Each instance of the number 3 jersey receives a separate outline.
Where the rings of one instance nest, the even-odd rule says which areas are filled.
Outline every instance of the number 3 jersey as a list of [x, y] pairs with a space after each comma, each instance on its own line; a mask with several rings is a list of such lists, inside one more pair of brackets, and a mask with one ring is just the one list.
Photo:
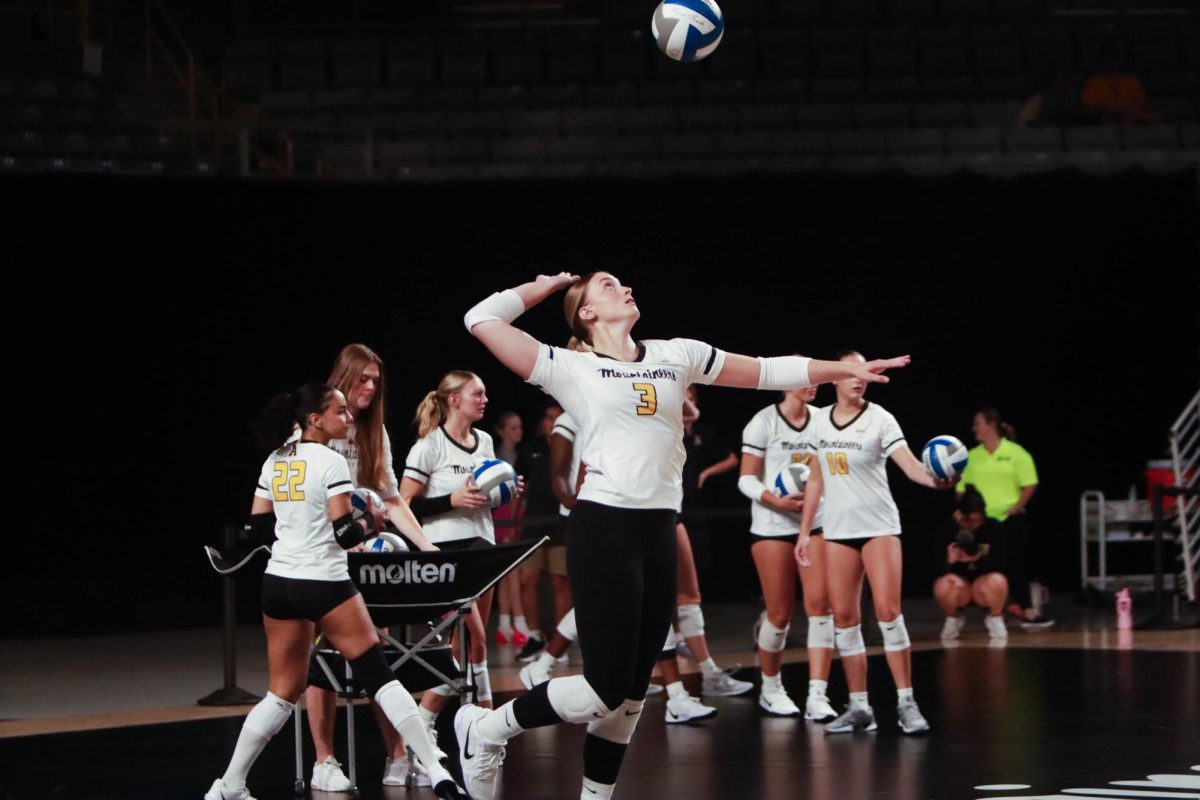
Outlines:
[[857, 415], [840, 426], [833, 422], [833, 405], [815, 415], [809, 425], [817, 449], [816, 458], [824, 480], [823, 524], [826, 540], [861, 538], [900, 534], [901, 530], [899, 512], [890, 491], [886, 467], [887, 457], [907, 443], [894, 416], [877, 404], [867, 403]]
[[282, 577], [314, 580], [337, 581], [350, 579], [345, 552], [336, 542], [327, 504], [330, 497], [351, 492], [354, 488], [346, 459], [323, 444], [305, 441], [289, 442], [270, 455], [263, 466], [255, 495], [273, 502], [276, 519], [276, 537], [265, 573]]
[[708, 344], [688, 339], [640, 341], [636, 361], [624, 362], [594, 352], [580, 352], [542, 345], [529, 381], [553, 395], [579, 426], [576, 447], [582, 441], [580, 457], [587, 470], [578, 499], [621, 508], [679, 510], [683, 494], [682, 471], [685, 459], [682, 412], [685, 388], [692, 383], [712, 384], [724, 365], [725, 353]]
[[[812, 432], [815, 428], [814, 419], [826, 411], [809, 405], [807, 418], [803, 426], [796, 428], [783, 416], [777, 404], [760, 410], [743, 429], [742, 452], [763, 459], [763, 481], [769, 489], [773, 489], [775, 479], [788, 463], [803, 463], [815, 469], [816, 444]], [[796, 534], [800, 527], [800, 515], [780, 512], [755, 500], [751, 505], [752, 521], [750, 532], [760, 536], [786, 536]], [[823, 498], [813, 520], [813, 531], [823, 528]]]

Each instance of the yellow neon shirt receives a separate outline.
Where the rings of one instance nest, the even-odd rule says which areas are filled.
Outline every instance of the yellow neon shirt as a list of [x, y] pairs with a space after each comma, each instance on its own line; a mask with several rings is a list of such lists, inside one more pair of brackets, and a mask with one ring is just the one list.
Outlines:
[[979, 445], [969, 451], [969, 460], [957, 489], [961, 493], [967, 485], [974, 485], [985, 499], [987, 516], [997, 520], [1003, 520], [1007, 512], [1019, 501], [1021, 489], [1039, 483], [1033, 457], [1020, 445], [1003, 437], [995, 452], [990, 454], [983, 445]]

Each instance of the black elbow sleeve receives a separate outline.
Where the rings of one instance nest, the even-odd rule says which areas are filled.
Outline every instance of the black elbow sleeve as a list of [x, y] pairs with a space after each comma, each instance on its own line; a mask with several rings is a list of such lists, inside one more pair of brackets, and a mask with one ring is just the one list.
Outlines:
[[366, 517], [355, 519], [353, 513], [348, 513], [332, 522], [337, 543], [342, 549], [349, 549], [363, 542], [371, 533]]
[[452, 511], [451, 494], [434, 497], [417, 496], [412, 498], [409, 504], [411, 512], [421, 520]]

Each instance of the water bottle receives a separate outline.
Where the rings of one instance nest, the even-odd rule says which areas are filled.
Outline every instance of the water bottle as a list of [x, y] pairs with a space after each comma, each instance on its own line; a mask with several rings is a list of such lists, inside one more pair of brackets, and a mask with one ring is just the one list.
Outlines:
[[1125, 588], [1116, 593], [1116, 604], [1117, 630], [1131, 630], [1133, 626], [1132, 621], [1132, 598], [1128, 588]]

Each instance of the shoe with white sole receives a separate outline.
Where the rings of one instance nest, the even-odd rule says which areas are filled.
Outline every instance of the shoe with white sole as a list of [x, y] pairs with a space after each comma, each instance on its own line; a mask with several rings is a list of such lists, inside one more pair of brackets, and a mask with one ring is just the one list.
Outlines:
[[753, 690], [754, 686], [752, 682], [734, 679], [730, 673], [736, 670], [736, 668], [712, 674], [704, 673], [702, 681], [702, 695], [707, 696], [736, 696], [745, 694]]
[[806, 700], [805, 714], [804, 715], [806, 720], [815, 721], [825, 721], [834, 719], [837, 715], [836, 711], [830, 703], [826, 695], [822, 694], [810, 694]]
[[959, 638], [962, 629], [965, 622], [965, 617], [961, 615], [952, 616], [946, 617], [941, 631], [940, 638], [944, 640], [954, 640]]
[[349, 792], [352, 788], [351, 782], [343, 772], [340, 763], [333, 756], [329, 756], [314, 765], [310, 786], [314, 789], [327, 792]]
[[785, 691], [781, 690], [776, 692], [761, 692], [758, 701], [759, 706], [768, 713], [776, 716], [793, 717], [799, 716], [801, 712], [799, 708]]
[[438, 761], [448, 761], [449, 757], [438, 745], [437, 741], [438, 735], [436, 727], [436, 719], [430, 720], [426, 725], [427, 730], [430, 742], [433, 748], [435, 757]]
[[218, 777], [204, 796], [204, 800], [255, 800], [245, 786], [235, 789], [226, 787], [222, 779]]
[[497, 790], [499, 768], [503, 757], [504, 748], [502, 744], [484, 740], [477, 734], [478, 722], [491, 711], [473, 704], [465, 704], [457, 711], [454, 722], [455, 733], [458, 740], [459, 756], [464, 788], [473, 800], [493, 800]]
[[668, 699], [664, 718], [667, 724], [677, 724], [709, 718], [717, 715], [717, 709], [706, 706], [688, 693], [684, 692], [676, 697]]
[[897, 706], [899, 726], [904, 733], [909, 735], [926, 732], [931, 728], [921, 713], [914, 699], [905, 697]]
[[531, 690], [536, 686], [551, 680], [551, 669], [547, 668], [539, 659], [521, 668], [519, 672], [519, 678], [527, 690]]
[[665, 690], [661, 684], [651, 682], [648, 686], [646, 692], [646, 697], [662, 694]]
[[985, 624], [990, 638], [997, 639], [1006, 639], [1008, 636], [1008, 631], [1004, 620], [1003, 615], [989, 615], [985, 617]]
[[824, 726], [825, 734], [851, 733], [857, 730], [875, 731], [877, 727], [872, 707], [868, 706], [856, 706], [851, 703], [843, 714]]
[[406, 756], [399, 758], [386, 758], [382, 784], [388, 786], [409, 786], [409, 776], [412, 775], [412, 787], [430, 787], [432, 784], [428, 773], [418, 760]]

